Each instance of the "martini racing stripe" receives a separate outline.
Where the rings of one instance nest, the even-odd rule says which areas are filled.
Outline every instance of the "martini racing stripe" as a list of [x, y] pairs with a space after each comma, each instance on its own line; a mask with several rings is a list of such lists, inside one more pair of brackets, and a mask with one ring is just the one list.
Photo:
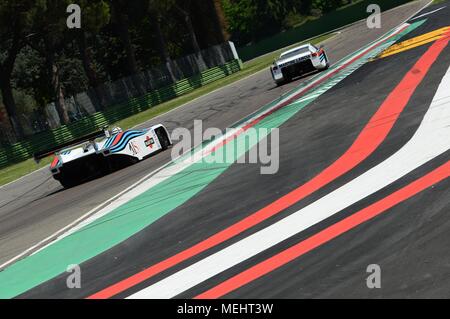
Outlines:
[[325, 51], [322, 49], [323, 50], [319, 51], [319, 54], [320, 62], [323, 62], [324, 61], [326, 57], [325, 55]]
[[59, 157], [55, 156], [52, 163], [51, 163], [50, 167], [52, 168], [56, 167], [59, 163], [60, 162]]
[[121, 139], [124, 134], [124, 132], [120, 132], [119, 134], [114, 137], [114, 141], [112, 145], [113, 146], [114, 146], [118, 143], [119, 143]]
[[120, 138], [120, 139], [112, 149], [111, 147], [111, 153], [114, 153], [122, 151], [126, 146], [131, 139], [132, 139], [143, 135], [147, 133], [143, 131], [126, 131]]
[[105, 143], [103, 148], [105, 149], [109, 148], [113, 141], [114, 141], [115, 137], [116, 136], [113, 136], [107, 139], [106, 143]]
[[123, 134], [118, 141], [115, 141], [115, 142], [111, 148], [111, 152], [114, 153], [114, 152], [118, 152], [124, 149], [130, 140], [136, 137], [142, 136], [146, 133], [142, 131], [128, 131]]

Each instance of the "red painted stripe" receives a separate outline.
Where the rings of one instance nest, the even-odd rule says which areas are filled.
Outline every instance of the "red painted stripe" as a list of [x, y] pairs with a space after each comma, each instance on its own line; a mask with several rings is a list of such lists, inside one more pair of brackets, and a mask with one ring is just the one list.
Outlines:
[[55, 156], [52, 162], [50, 167], [52, 168], [56, 166], [58, 164], [59, 160], [58, 156]]
[[301, 256], [326, 243], [348, 231], [373, 218], [381, 214], [389, 209], [450, 176], [450, 160], [448, 162], [403, 188], [346, 218], [289, 248], [225, 281], [222, 283], [195, 297], [195, 299], [209, 299], [221, 297], [259, 278]]
[[[408, 101], [413, 92], [438, 55], [429, 53], [426, 58], [422, 57], [389, 96], [360, 134], [350, 149], [328, 168], [308, 182], [264, 208], [193, 246], [146, 269], [98, 292], [88, 297], [94, 299], [109, 298], [134, 286], [145, 280], [221, 243], [233, 237], [276, 214], [310, 194], [345, 173], [358, 164], [374, 151], [383, 140], [390, 130]], [[277, 110], [278, 108], [256, 119], [239, 130], [239, 132], [243, 132]], [[240, 133], [236, 133], [221, 144], [222, 147]], [[367, 53], [363, 52], [361, 56]]]
[[109, 147], [111, 147], [117, 144], [120, 140], [122, 136], [125, 132], [122, 132], [118, 134], [114, 140], [111, 146]]

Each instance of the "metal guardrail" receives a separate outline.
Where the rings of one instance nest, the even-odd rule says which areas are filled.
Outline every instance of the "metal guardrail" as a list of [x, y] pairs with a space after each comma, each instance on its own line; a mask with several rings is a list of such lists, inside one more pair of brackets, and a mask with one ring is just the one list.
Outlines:
[[130, 99], [126, 103], [115, 105], [101, 112], [97, 112], [74, 123], [62, 126], [56, 129], [40, 133], [27, 140], [0, 149], [0, 168], [31, 158], [33, 154], [44, 150], [56, 145], [64, 144], [73, 139], [91, 133], [125, 118], [192, 91], [197, 88], [225, 77], [241, 70], [241, 62], [238, 60], [233, 60], [225, 64], [209, 69], [197, 75], [179, 81], [166, 87], [152, 91], [139, 97]]

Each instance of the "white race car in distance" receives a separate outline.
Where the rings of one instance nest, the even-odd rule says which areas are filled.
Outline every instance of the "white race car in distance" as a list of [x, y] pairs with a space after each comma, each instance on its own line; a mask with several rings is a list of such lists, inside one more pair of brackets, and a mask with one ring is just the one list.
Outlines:
[[137, 130], [137, 129], [123, 131], [122, 129], [117, 127], [111, 130], [105, 129], [101, 131], [85, 136], [64, 144], [45, 151], [34, 154], [34, 158], [36, 162], [45, 157], [54, 155], [54, 159], [50, 165], [50, 170], [54, 178], [57, 180], [66, 188], [74, 186], [84, 181], [96, 176], [101, 176], [130, 164], [141, 160], [159, 151], [167, 149], [172, 143], [168, 132], [164, 126], [160, 124], [146, 129]]
[[284, 52], [280, 56], [273, 64], [270, 68], [273, 78], [277, 85], [280, 85], [290, 81], [295, 77], [317, 70], [325, 70], [329, 68], [329, 59], [323, 47], [318, 48], [312, 44], [308, 44], [299, 46]]

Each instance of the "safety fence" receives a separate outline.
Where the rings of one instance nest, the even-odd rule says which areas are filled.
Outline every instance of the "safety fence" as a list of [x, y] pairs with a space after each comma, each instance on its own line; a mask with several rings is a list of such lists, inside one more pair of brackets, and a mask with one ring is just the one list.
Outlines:
[[[66, 96], [62, 108], [67, 111], [67, 115], [70, 123], [76, 122], [96, 112], [104, 111], [114, 105], [125, 103], [129, 100], [168, 86], [201, 73], [207, 70], [227, 63], [238, 58], [233, 42], [225, 42], [188, 55], [183, 56], [152, 67], [135, 74], [112, 81], [106, 82], [96, 87], [91, 87], [72, 96]], [[31, 111], [29, 101], [22, 99], [16, 100], [17, 109], [28, 109], [26, 113], [19, 114], [18, 119], [23, 129], [25, 140], [38, 133], [60, 127], [62, 123], [55, 102], [48, 103], [44, 108], [35, 108]], [[17, 138], [8, 122], [3, 120], [0, 124], [0, 147], [18, 142]], [[0, 118], [6, 119], [7, 117], [0, 114]], [[79, 87], [84, 87], [84, 83], [79, 83]], [[71, 84], [76, 87], [76, 83]]]
[[296, 28], [290, 29], [250, 45], [237, 48], [238, 55], [243, 62], [247, 61], [257, 57], [280, 49], [316, 36], [321, 35], [368, 17], [370, 13], [367, 13], [367, 7], [371, 4], [378, 4], [383, 12], [411, 1], [413, 0], [364, 0], [362, 1], [342, 8], [327, 14], [315, 20], [310, 21]]
[[61, 126], [59, 128], [39, 133], [24, 141], [0, 149], [0, 168], [31, 158], [35, 152], [44, 150], [50, 147], [60, 144], [68, 142], [73, 139], [100, 129], [106, 125], [110, 125], [118, 121], [148, 109], [152, 107], [192, 91], [195, 89], [239, 71], [242, 65], [241, 60], [235, 59], [222, 65], [208, 69], [198, 74], [176, 82], [163, 88], [152, 91], [141, 96], [129, 99], [126, 103], [118, 104], [100, 112], [96, 112], [73, 123]]

